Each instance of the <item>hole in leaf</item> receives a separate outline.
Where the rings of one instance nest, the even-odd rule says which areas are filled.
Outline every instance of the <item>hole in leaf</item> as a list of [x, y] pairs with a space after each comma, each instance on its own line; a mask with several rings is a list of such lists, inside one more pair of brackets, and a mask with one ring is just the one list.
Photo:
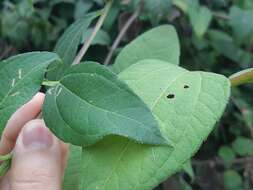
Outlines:
[[168, 94], [167, 97], [168, 99], [172, 99], [176, 97], [175, 96], [174, 94]]
[[184, 85], [184, 89], [188, 89], [190, 87], [188, 85]]

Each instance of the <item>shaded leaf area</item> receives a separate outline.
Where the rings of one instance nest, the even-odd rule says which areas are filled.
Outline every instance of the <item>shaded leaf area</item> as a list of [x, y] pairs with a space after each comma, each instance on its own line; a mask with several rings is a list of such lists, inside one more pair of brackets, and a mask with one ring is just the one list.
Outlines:
[[126, 46], [124, 48], [117, 57], [113, 66], [113, 72], [114, 70], [117, 74], [133, 64], [141, 60], [150, 58], [154, 59], [158, 59], [172, 63], [178, 65], [179, 63], [180, 48], [177, 34], [173, 26], [168, 25], [164, 25], [155, 28], [143, 34]]
[[132, 90], [113, 73], [105, 67], [95, 63], [87, 63], [74, 66], [67, 70], [57, 86], [47, 92], [43, 110], [43, 115], [47, 126], [60, 138], [66, 142], [81, 146], [87, 146], [92, 145], [108, 135], [118, 135], [126, 137], [138, 142], [146, 144], [167, 145], [166, 141], [162, 136], [158, 127], [158, 123], [146, 105]]
[[38, 92], [41, 87], [42, 82], [44, 78], [44, 75], [49, 64], [53, 62], [58, 62], [58, 65], [60, 60], [56, 54], [48, 52], [32, 52], [18, 55], [7, 59], [0, 62], [0, 84], [1, 88], [0, 93], [0, 134], [1, 134], [7, 122], [10, 117], [18, 108], [24, 104], [29, 100]]
[[[182, 169], [186, 161], [195, 153], [211, 131], [221, 116], [228, 101], [230, 93], [230, 85], [228, 79], [221, 75], [211, 73], [199, 72], [190, 72], [173, 64], [157, 60], [143, 60], [131, 66], [119, 75], [143, 100], [152, 111], [159, 122], [159, 125], [163, 135], [170, 140], [172, 147], [150, 146], [138, 144], [123, 138], [116, 137], [105, 139], [94, 146], [83, 149], [82, 168], [82, 189], [136, 189], [140, 190], [151, 189], [155, 187], [169, 176]], [[168, 94], [173, 94], [173, 97], [168, 97]]]

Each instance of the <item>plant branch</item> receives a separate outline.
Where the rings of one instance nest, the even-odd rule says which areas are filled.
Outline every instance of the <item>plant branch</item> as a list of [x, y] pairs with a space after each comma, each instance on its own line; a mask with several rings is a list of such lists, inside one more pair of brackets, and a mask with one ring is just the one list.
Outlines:
[[98, 31], [99, 31], [102, 26], [105, 19], [112, 5], [113, 1], [114, 0], [109, 0], [106, 5], [103, 11], [103, 12], [100, 17], [92, 33], [88, 39], [86, 40], [76, 57], [72, 64], [73, 65], [79, 64], [81, 60], [87, 51], [90, 46], [90, 45], [92, 41], [95, 37]]
[[222, 13], [216, 12], [212, 12], [213, 16], [220, 19], [226, 20], [230, 20], [231, 18], [227, 15]]
[[247, 69], [234, 74], [229, 77], [230, 82], [233, 87], [238, 86], [242, 84], [251, 83], [253, 83], [253, 68], [249, 68], [251, 69]]
[[129, 28], [132, 24], [137, 18], [139, 15], [141, 8], [141, 7], [140, 5], [127, 21], [118, 35], [113, 44], [104, 62], [104, 65], [108, 65], [110, 62], [112, 58], [114, 51], [116, 50], [120, 43], [122, 39], [128, 30]]

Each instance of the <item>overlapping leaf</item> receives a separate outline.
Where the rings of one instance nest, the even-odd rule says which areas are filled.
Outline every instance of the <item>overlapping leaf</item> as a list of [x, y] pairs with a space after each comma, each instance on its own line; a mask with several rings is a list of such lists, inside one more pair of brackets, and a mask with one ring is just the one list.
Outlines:
[[173, 26], [167, 25], [163, 25], [150, 30], [140, 36], [125, 47], [120, 53], [116, 59], [114, 66], [113, 64], [113, 69], [117, 74], [133, 64], [141, 60], [146, 59], [152, 58], [153, 59], [157, 59], [169, 62], [178, 65], [179, 61], [180, 50], [178, 37], [176, 32]]
[[34, 52], [30, 53], [27, 53], [14, 56], [4, 61], [0, 62], [0, 84], [1, 88], [0, 93], [0, 135], [4, 128], [6, 123], [12, 114], [22, 105], [32, 98], [35, 93], [39, 91], [47, 66], [51, 63], [58, 60], [59, 62], [59, 58], [56, 54], [48, 52]]
[[126, 81], [129, 86], [140, 96], [149, 107], [155, 115], [159, 123], [164, 136], [172, 141], [172, 147], [152, 146], [138, 144], [123, 138], [116, 137], [104, 140], [93, 146], [83, 150], [82, 167], [83, 172], [81, 178], [81, 189], [90, 190], [96, 189], [101, 190], [113, 189], [114, 190], [149, 190], [153, 188], [166, 178], [182, 168], [183, 164], [196, 152], [203, 141], [205, 140], [215, 124], [221, 116], [227, 103], [230, 93], [230, 84], [227, 78], [221, 75], [203, 72], [190, 72], [172, 64], [157, 60], [145, 60], [131, 66], [120, 74], [120, 78]]
[[96, 63], [87, 63], [71, 67], [64, 75], [57, 86], [47, 92], [43, 110], [43, 115], [47, 126], [60, 138], [75, 145], [84, 146], [92, 145], [106, 136], [111, 135], [118, 135], [126, 137], [142, 143], [153, 144], [168, 144], [161, 135], [157, 122], [151, 112], [140, 98], [135, 94], [130, 89], [125, 83], [118, 79], [116, 75], [106, 68]]

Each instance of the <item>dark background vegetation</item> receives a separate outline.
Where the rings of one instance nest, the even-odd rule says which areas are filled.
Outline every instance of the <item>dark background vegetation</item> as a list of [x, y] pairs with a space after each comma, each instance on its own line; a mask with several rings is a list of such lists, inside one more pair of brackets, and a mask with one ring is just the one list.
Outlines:
[[[199, 70], [216, 72], [228, 76], [242, 69], [253, 67], [252, 53], [253, 49], [253, 0], [203, 0], [199, 2], [195, 0], [142, 0], [122, 0], [113, 6], [103, 26], [84, 59], [94, 60], [104, 63], [111, 50], [113, 56], [109, 60], [110, 64], [122, 47], [141, 33], [157, 25], [164, 24], [171, 24], [176, 27], [181, 45], [181, 65], [191, 70]], [[241, 87], [233, 89], [231, 100], [223, 117], [213, 132], [192, 160], [190, 165], [186, 166], [184, 171], [170, 178], [156, 189], [173, 190], [220, 190], [224, 189], [231, 190], [244, 190], [253, 189], [253, 85], [246, 85]], [[57, 40], [67, 26], [90, 11], [100, 9], [103, 5], [103, 0], [12, 0], [0, 0], [0, 60], [15, 54], [29, 51], [42, 50], [52, 51]], [[116, 49], [110, 50], [113, 44], [124, 27], [127, 23], [131, 24], [120, 39], [120, 44]], [[85, 33], [83, 37], [84, 41], [89, 34]]]

